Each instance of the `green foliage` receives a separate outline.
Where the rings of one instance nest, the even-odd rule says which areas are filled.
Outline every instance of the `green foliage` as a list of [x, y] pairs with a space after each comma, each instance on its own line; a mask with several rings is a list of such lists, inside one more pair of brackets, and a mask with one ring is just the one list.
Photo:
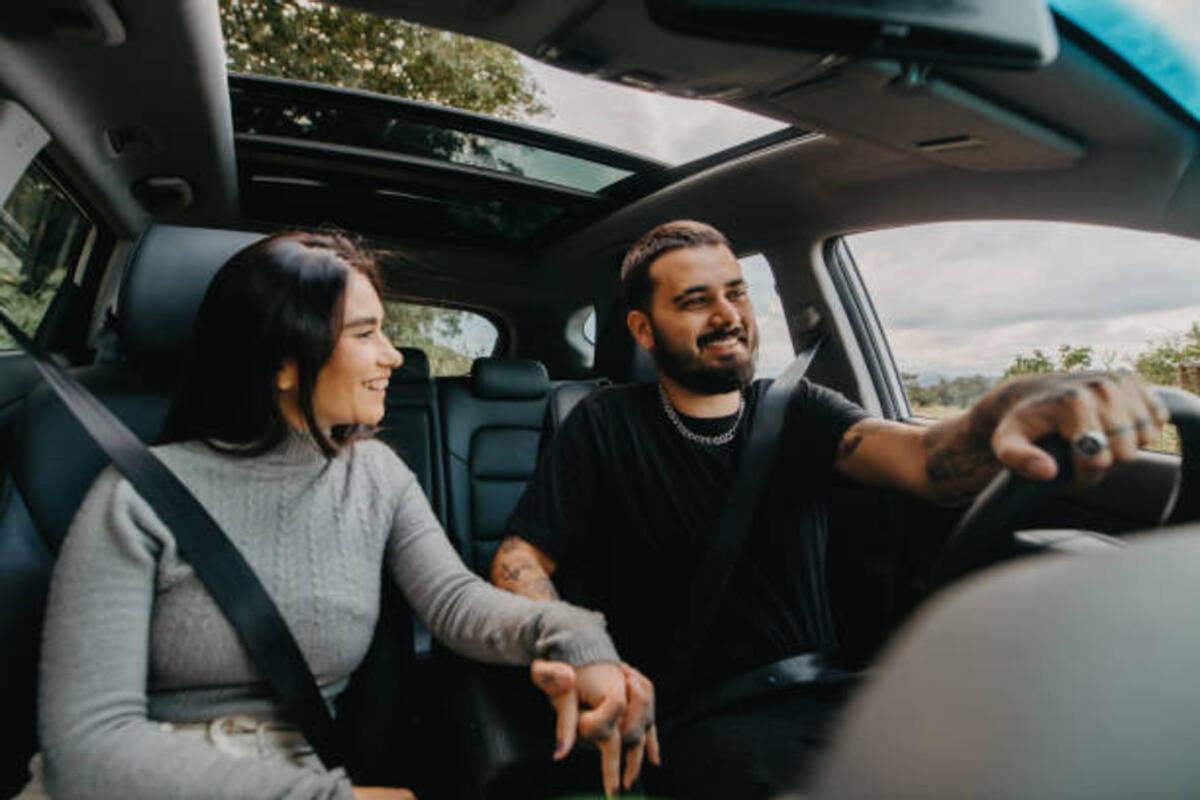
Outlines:
[[463, 375], [469, 373], [473, 361], [476, 357], [490, 354], [490, 350], [473, 347], [464, 338], [464, 324], [471, 316], [470, 312], [397, 301], [385, 301], [386, 319], [383, 328], [384, 333], [396, 347], [414, 347], [424, 350], [429, 359], [431, 375]]
[[1039, 349], [1034, 349], [1031, 355], [1018, 354], [1004, 373], [1005, 378], [1016, 375], [1049, 373], [1055, 371], [1055, 363]]
[[219, 0], [229, 70], [297, 79], [388, 94], [518, 120], [547, 113], [548, 109], [539, 98], [540, 88], [519, 62], [516, 52], [502, 45], [310, 0]]
[[1058, 372], [1074, 372], [1091, 370], [1093, 365], [1093, 348], [1089, 346], [1077, 347], [1062, 343], [1058, 349], [1058, 362], [1039, 349], [1034, 349], [1031, 355], [1017, 354], [1002, 376], [1006, 378], [1018, 375]]
[[982, 375], [962, 376], [949, 379], [941, 377], [934, 383], [927, 385], [922, 385], [914, 373], [903, 373], [902, 378], [910, 403], [917, 407], [941, 406], [959, 408], [966, 408], [988, 390], [996, 382], [996, 378]]
[[1152, 384], [1175, 386], [1180, 384], [1180, 365], [1200, 363], [1200, 323], [1193, 323], [1190, 329], [1184, 334], [1151, 344], [1149, 349], [1138, 354], [1134, 361], [1135, 370]]
[[[36, 287], [27, 287], [20, 278], [8, 271], [0, 268], [0, 309], [14, 321], [19, 328], [27, 334], [32, 335], [37, 328], [58, 287], [66, 273], [66, 267], [59, 267], [53, 271]], [[16, 344], [6, 331], [0, 330], [0, 350], [16, 348]]]

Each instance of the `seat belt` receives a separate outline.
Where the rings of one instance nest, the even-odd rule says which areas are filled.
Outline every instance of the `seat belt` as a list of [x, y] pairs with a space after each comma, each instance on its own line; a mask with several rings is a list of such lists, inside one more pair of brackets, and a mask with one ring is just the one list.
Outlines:
[[0, 309], [0, 324], [31, 359], [46, 381], [73, 416], [171, 532], [184, 559], [191, 564], [199, 578], [236, 631], [260, 675], [275, 692], [325, 766], [331, 770], [344, 762], [331, 713], [296, 641], [278, 609], [242, 554], [183, 483], [106, 407], [21, 330]]
[[758, 402], [747, 438], [738, 462], [738, 473], [720, 519], [716, 537], [710, 546], [692, 585], [691, 600], [692, 615], [690, 652], [683, 665], [683, 680], [679, 685], [680, 691], [687, 691], [687, 685], [694, 671], [694, 664], [706, 640], [713, 617], [728, 588], [728, 583], [739, 560], [774, 461], [792, 396], [826, 338], [824, 328], [818, 328], [790, 365], [772, 384]]

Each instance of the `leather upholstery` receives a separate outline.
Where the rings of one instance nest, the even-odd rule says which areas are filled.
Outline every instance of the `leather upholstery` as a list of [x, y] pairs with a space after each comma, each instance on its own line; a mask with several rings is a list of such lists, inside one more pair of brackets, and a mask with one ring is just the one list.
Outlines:
[[209, 284], [217, 271], [233, 254], [263, 237], [260, 233], [163, 225], [157, 225], [144, 233], [130, 257], [122, 283], [117, 310], [117, 331], [123, 353], [130, 359], [143, 364], [173, 363], [186, 351], [197, 311]]
[[594, 381], [564, 381], [555, 384], [551, 390], [548, 401], [545, 431], [545, 439], [546, 443], [558, 431], [569, 414], [585, 399], [607, 385], [607, 381], [601, 380]]
[[536, 465], [550, 383], [544, 366], [538, 362], [514, 359], [478, 359], [470, 379], [452, 378], [437, 380], [446, 456], [449, 527], [468, 566], [480, 573], [485, 573], [499, 540], [505, 536], [507, 521]]
[[415, 474], [439, 519], [444, 525], [446, 520], [440, 418], [434, 384], [428, 373], [428, 358], [424, 352], [415, 348], [399, 348], [404, 357], [404, 365], [394, 372], [385, 399], [386, 411], [377, 436], [395, 450]]
[[487, 357], [476, 359], [472, 367], [471, 379], [473, 392], [480, 398], [499, 400], [527, 400], [544, 398], [550, 387], [549, 377], [544, 365], [535, 360]]

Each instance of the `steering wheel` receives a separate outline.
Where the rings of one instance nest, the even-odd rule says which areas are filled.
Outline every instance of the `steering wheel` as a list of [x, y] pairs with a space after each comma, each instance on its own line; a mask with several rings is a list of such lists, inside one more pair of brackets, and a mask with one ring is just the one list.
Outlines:
[[[938, 589], [973, 570], [999, 560], [1014, 547], [1014, 533], [1043, 509], [1062, 487], [1071, 481], [1072, 463], [1069, 444], [1060, 437], [1052, 436], [1037, 442], [1057, 461], [1057, 476], [1051, 481], [1031, 481], [1004, 469], [977, 497], [956, 526], [930, 576], [929, 588]], [[1178, 389], [1158, 387], [1153, 390], [1170, 414], [1171, 421], [1178, 429], [1182, 446], [1182, 462], [1176, 483], [1160, 518], [1160, 524], [1176, 524], [1200, 519], [1200, 397]]]

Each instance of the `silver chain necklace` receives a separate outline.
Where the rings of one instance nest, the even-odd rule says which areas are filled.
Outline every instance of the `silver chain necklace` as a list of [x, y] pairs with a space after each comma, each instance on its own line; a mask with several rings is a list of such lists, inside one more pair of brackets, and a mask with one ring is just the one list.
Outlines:
[[661, 383], [658, 383], [658, 390], [663, 410], [676, 429], [685, 439], [702, 445], [717, 446], [728, 444], [734, 437], [743, 414], [745, 405], [743, 397], [739, 394], [739, 404], [736, 417], [729, 430], [717, 435], [709, 436], [698, 434], [686, 427], [671, 404]]

